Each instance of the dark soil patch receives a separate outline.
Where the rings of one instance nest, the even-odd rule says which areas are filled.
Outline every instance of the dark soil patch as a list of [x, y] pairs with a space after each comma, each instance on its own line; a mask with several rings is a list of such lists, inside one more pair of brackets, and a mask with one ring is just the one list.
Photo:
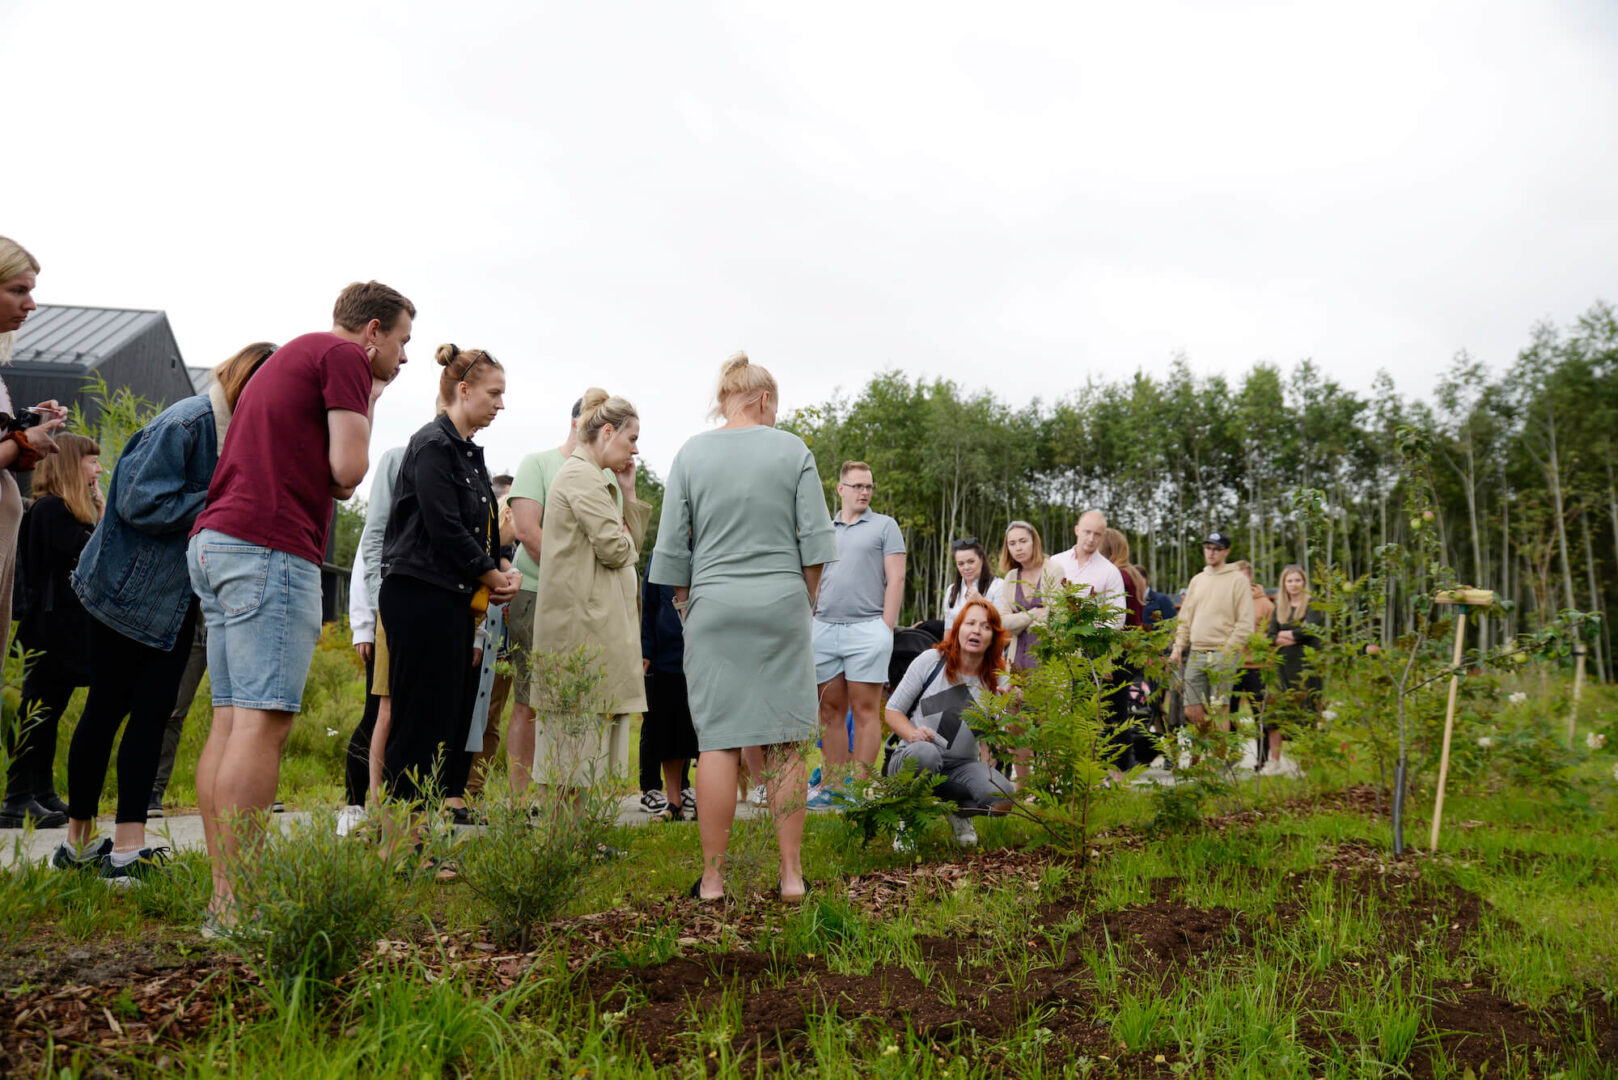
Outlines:
[[1092, 942], [1099, 948], [1111, 945], [1126, 964], [1141, 972], [1168, 975], [1184, 967], [1195, 957], [1220, 949], [1251, 947], [1253, 938], [1247, 927], [1244, 913], [1221, 908], [1199, 909], [1166, 900], [1158, 900], [1150, 904], [1109, 911], [1090, 921], [1089, 929]]

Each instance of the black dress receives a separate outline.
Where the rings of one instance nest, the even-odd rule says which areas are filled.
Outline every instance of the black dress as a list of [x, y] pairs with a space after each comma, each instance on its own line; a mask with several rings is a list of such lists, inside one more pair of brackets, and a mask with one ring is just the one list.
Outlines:
[[50, 494], [37, 499], [25, 514], [20, 528], [14, 609], [20, 620], [17, 637], [23, 648], [36, 654], [24, 677], [20, 714], [33, 720], [12, 736], [6, 789], [8, 800], [37, 796], [55, 800], [54, 768], [59, 720], [76, 688], [89, 685], [90, 618], [68, 580], [94, 528], [78, 520], [58, 495]]
[[1324, 613], [1317, 608], [1306, 607], [1301, 618], [1294, 618], [1284, 623], [1280, 622], [1277, 613], [1272, 613], [1266, 634], [1273, 643], [1281, 631], [1291, 630], [1298, 643], [1279, 649], [1281, 687], [1288, 700], [1297, 703], [1310, 712], [1320, 712], [1323, 681], [1320, 675], [1311, 668], [1306, 668], [1305, 648], [1319, 648], [1322, 641], [1320, 632], [1325, 625]]

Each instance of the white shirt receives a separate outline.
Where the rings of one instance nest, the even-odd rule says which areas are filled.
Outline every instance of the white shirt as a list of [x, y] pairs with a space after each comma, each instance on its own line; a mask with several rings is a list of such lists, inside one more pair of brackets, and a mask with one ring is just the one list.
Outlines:
[[[952, 627], [959, 613], [974, 596], [964, 584], [952, 605], [948, 600], [953, 584], [944, 593], [945, 602], [943, 619], [946, 635]], [[985, 593], [981, 594], [983, 599], [996, 606], [1004, 590], [1004, 580], [996, 576], [991, 582]]]
[[365, 566], [361, 549], [356, 548], [350, 583], [350, 621], [353, 644], [374, 643], [375, 636], [376, 613], [371, 603], [365, 580]]
[[1110, 627], [1121, 628], [1126, 621], [1125, 588], [1121, 570], [1098, 552], [1093, 554], [1085, 561], [1075, 548], [1050, 556], [1051, 561], [1061, 568], [1067, 580], [1075, 584], [1088, 586], [1092, 594], [1112, 599], [1117, 613], [1107, 622]]

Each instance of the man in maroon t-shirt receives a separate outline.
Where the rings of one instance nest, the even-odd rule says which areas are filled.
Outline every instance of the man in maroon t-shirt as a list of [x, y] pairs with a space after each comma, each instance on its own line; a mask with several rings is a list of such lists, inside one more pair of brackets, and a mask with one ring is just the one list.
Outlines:
[[215, 881], [209, 919], [218, 927], [235, 921], [226, 866], [237, 854], [238, 815], [271, 807], [278, 782], [280, 754], [298, 710], [321, 625], [321, 563], [333, 514], [332, 498], [348, 499], [367, 472], [371, 407], [403, 363], [416, 308], [400, 293], [375, 281], [349, 285], [336, 301], [332, 332], [305, 334], [285, 344], [266, 361], [239, 400], [188, 549], [190, 574], [207, 626], [207, 648], [214, 718], [197, 770], [197, 790]]

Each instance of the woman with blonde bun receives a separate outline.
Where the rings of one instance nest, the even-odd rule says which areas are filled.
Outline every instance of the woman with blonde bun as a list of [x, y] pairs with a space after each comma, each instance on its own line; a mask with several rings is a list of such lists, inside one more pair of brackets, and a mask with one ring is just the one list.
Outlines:
[[738, 761], [743, 747], [764, 747], [767, 794], [779, 847], [779, 887], [782, 900], [800, 901], [806, 892], [800, 858], [807, 786], [801, 745], [814, 740], [819, 718], [810, 622], [823, 565], [837, 558], [835, 536], [813, 456], [799, 437], [775, 428], [779, 391], [771, 374], [738, 352], [722, 366], [715, 411], [724, 426], [689, 439], [676, 455], [667, 480], [658, 537], [648, 575], [654, 583], [675, 586], [675, 606], [684, 619], [684, 667], [699, 751], [696, 795], [703, 856], [702, 875], [689, 891], [697, 900], [716, 900], [724, 894], [724, 863], [734, 814]]
[[[598, 721], [581, 724], [549, 699], [545, 683], [536, 679], [530, 693], [536, 712], [533, 778], [538, 783], [575, 791], [627, 772], [630, 717], [646, 710], [640, 635], [637, 563], [652, 508], [634, 495], [640, 421], [632, 403], [593, 387], [585, 392], [576, 426], [577, 445], [550, 483], [543, 508], [544, 556], [540, 562], [533, 639], [534, 655], [560, 658], [584, 645], [602, 679], [598, 691], [603, 714]], [[622, 511], [612, 488], [622, 492]]]
[[439, 398], [446, 408], [411, 437], [401, 462], [383, 544], [379, 606], [388, 644], [392, 715], [383, 753], [384, 781], [396, 798], [417, 803], [437, 798], [454, 788], [469, 764], [466, 745], [476, 687], [472, 657], [475, 631], [488, 605], [507, 602], [520, 584], [520, 574], [499, 569], [497, 510], [482, 448], [472, 441], [473, 434], [490, 425], [504, 406], [505, 375], [501, 364], [484, 349], [463, 350], [452, 344], [439, 346], [435, 356], [442, 368]]

